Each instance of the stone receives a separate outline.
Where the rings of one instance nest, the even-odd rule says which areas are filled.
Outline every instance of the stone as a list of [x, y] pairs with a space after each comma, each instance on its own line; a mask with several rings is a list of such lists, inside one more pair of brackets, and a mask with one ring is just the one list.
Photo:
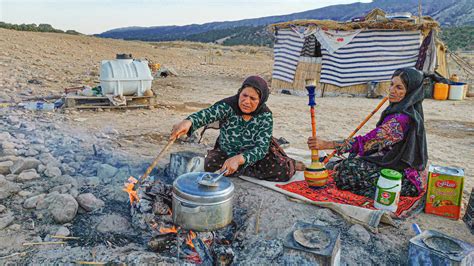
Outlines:
[[69, 222], [73, 220], [77, 213], [78, 208], [78, 204], [76, 200], [71, 195], [67, 194], [59, 194], [54, 197], [51, 203], [48, 208], [53, 218], [56, 222], [61, 224]]
[[39, 202], [44, 201], [46, 194], [40, 194], [35, 196], [34, 196], [27, 199], [23, 202], [23, 208], [28, 209], [32, 209], [36, 208]]
[[0, 162], [8, 161], [12, 161], [14, 163], [20, 159], [22, 158], [19, 157], [10, 155], [8, 156], [1, 156], [0, 158]]
[[49, 192], [53, 192], [56, 191], [60, 193], [60, 194], [64, 194], [68, 192], [69, 192], [72, 187], [72, 184], [66, 184], [62, 185], [56, 186], [50, 189]]
[[366, 244], [370, 241], [371, 237], [369, 232], [362, 226], [358, 224], [354, 224], [356, 225], [351, 226], [349, 230], [348, 229], [348, 234], [352, 236], [362, 242]]
[[21, 225], [19, 224], [13, 224], [9, 226], [8, 229], [13, 231], [17, 231], [21, 229]]
[[12, 136], [7, 132], [1, 132], [0, 135], [0, 139], [7, 140], [11, 140]]
[[11, 149], [15, 149], [16, 147], [17, 146], [13, 143], [8, 141], [3, 141], [1, 147], [2, 145], [2, 149], [4, 150]]
[[62, 227], [59, 227], [57, 231], [56, 230], [55, 235], [60, 236], [69, 236], [70, 234], [70, 230], [64, 226], [60, 226]]
[[4, 156], [12, 156], [19, 155], [19, 152], [15, 149], [4, 149], [1, 154]]
[[10, 174], [10, 167], [13, 166], [14, 163], [11, 161], [2, 161], [4, 162], [0, 162], [0, 174], [2, 175], [6, 175]]
[[63, 176], [56, 177], [51, 179], [50, 182], [54, 184], [62, 185], [66, 184], [70, 184], [74, 187], [78, 187], [78, 183], [76, 179], [68, 175], [61, 175]]
[[76, 172], [76, 171], [72, 166], [71, 168], [68, 164], [64, 164], [64, 162], [61, 166], [61, 169], [64, 174], [70, 175], [74, 175]]
[[58, 160], [49, 153], [43, 153], [39, 156], [39, 160], [45, 165], [51, 164], [51, 163], [55, 165], [53, 166], [59, 166], [60, 164]]
[[39, 173], [43, 174], [46, 169], [46, 166], [44, 164], [40, 164], [38, 167], [38, 173]]
[[9, 181], [4, 178], [0, 178], [0, 200], [1, 200], [5, 199], [18, 192], [21, 190], [19, 184], [12, 182]]
[[79, 191], [74, 187], [69, 191], [69, 194], [75, 198], [79, 195]]
[[186, 151], [181, 151], [179, 152], [171, 153], [170, 158], [170, 162], [167, 171], [170, 176], [174, 178], [186, 173], [204, 171], [204, 155], [198, 153]]
[[62, 173], [60, 169], [52, 164], [48, 164], [46, 167], [46, 170], [44, 171], [44, 175], [51, 178], [58, 177], [62, 175]]
[[30, 170], [25, 170], [23, 171], [18, 175], [16, 180], [20, 182], [22, 182], [34, 180], [40, 178], [39, 174], [37, 173], [35, 169], [28, 169]]
[[18, 192], [18, 196], [23, 197], [27, 197], [33, 194], [31, 191], [23, 190], [22, 190]]
[[0, 204], [0, 213], [2, 213], [6, 210], [6, 206]]
[[34, 156], [35, 156], [39, 154], [39, 152], [33, 149], [29, 149], [25, 152], [25, 156], [31, 156], [29, 157]]
[[82, 194], [78, 195], [76, 199], [80, 206], [89, 212], [93, 211], [97, 209], [103, 208], [105, 205], [104, 201], [101, 200], [96, 198], [92, 193], [84, 193], [86, 194]]
[[0, 217], [0, 230], [4, 229], [5, 228], [11, 224], [15, 219], [15, 218], [11, 212], [7, 212], [9, 213], [1, 214]]
[[99, 179], [105, 180], [103, 179], [110, 179], [115, 176], [115, 175], [118, 171], [118, 169], [108, 164], [100, 164], [97, 168], [97, 177], [98, 175]]
[[89, 186], [93, 186], [94, 187], [99, 185], [101, 181], [100, 180], [98, 177], [88, 177], [84, 179], [84, 181], [85, 185]]
[[31, 169], [35, 169], [39, 166], [40, 162], [40, 161], [34, 158], [25, 158], [17, 161], [10, 167], [10, 170], [12, 174], [16, 174], [20, 173], [25, 170]]
[[130, 223], [126, 218], [116, 214], [110, 214], [102, 216], [100, 221], [96, 227], [96, 230], [102, 233], [122, 233], [128, 231], [130, 227]]

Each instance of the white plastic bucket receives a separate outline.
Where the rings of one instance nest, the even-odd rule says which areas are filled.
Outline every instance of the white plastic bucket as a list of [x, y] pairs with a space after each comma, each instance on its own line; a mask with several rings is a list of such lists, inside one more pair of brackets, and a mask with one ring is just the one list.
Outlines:
[[451, 85], [450, 86], [450, 87], [448, 99], [451, 100], [463, 100], [464, 96], [464, 89], [465, 83], [455, 83]]
[[394, 170], [390, 169], [383, 169], [380, 171], [380, 175], [376, 185], [376, 190], [374, 202], [374, 207], [381, 210], [386, 210], [391, 212], [395, 212], [397, 210], [398, 206], [401, 188], [402, 178], [402, 174]]

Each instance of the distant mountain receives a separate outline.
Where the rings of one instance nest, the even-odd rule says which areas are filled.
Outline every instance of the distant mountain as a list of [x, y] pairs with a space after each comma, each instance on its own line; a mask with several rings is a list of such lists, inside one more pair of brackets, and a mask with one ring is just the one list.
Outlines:
[[[183, 40], [203, 42], [215, 42], [227, 45], [247, 44], [252, 45], [272, 45], [272, 36], [266, 30], [267, 25], [275, 23], [300, 19], [327, 19], [341, 21], [346, 21], [352, 18], [363, 16], [375, 8], [382, 8], [386, 13], [401, 12], [410, 12], [418, 15], [418, 0], [375, 0], [370, 3], [357, 3], [342, 5], [337, 5], [286, 15], [257, 18], [234, 21], [216, 22], [178, 26], [136, 27], [132, 27], [115, 29], [96, 35], [100, 37], [130, 40], [157, 41], [166, 41]], [[440, 22], [443, 27], [474, 26], [474, 0], [422, 0], [422, 15], [428, 15]]]

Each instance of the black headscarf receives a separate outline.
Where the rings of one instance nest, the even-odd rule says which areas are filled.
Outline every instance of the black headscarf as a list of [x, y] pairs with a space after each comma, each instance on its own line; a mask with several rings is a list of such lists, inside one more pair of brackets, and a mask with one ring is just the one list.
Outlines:
[[392, 103], [383, 111], [380, 119], [377, 124], [377, 126], [381, 125], [386, 117], [391, 114], [398, 113], [405, 114], [410, 117], [410, 128], [405, 136], [405, 140], [397, 143], [384, 156], [371, 156], [361, 157], [365, 160], [375, 163], [380, 166], [397, 170], [402, 170], [409, 167], [420, 170], [425, 169], [428, 158], [426, 136], [424, 125], [424, 118], [422, 104], [424, 97], [424, 92], [422, 87], [424, 78], [424, 74], [414, 68], [403, 68], [395, 71], [392, 77], [399, 76], [406, 87], [407, 92], [404, 98], [399, 103]]
[[[237, 115], [242, 115], [244, 114], [254, 116], [266, 112], [271, 112], [269, 108], [265, 104], [268, 99], [269, 95], [269, 89], [267, 84], [265, 80], [258, 76], [250, 76], [245, 79], [241, 86], [236, 95], [226, 98], [218, 102], [223, 102], [231, 106], [234, 111]], [[238, 104], [239, 102], [239, 96], [242, 90], [247, 87], [253, 87], [258, 92], [260, 99], [259, 105], [254, 112], [250, 113], [243, 113]]]

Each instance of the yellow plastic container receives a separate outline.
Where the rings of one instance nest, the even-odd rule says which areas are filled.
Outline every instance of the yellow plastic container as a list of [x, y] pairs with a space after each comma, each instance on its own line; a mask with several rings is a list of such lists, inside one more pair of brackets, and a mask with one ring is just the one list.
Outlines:
[[448, 99], [449, 91], [449, 85], [447, 84], [439, 83], [435, 83], [434, 88], [433, 94], [433, 98], [436, 100], [446, 100]]

